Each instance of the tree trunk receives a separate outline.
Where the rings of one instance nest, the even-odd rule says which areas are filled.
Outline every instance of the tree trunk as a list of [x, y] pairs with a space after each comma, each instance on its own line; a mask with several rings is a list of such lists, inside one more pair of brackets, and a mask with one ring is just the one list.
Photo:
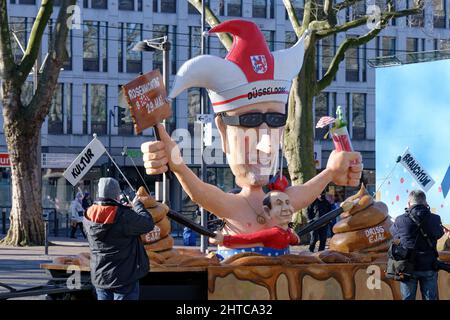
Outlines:
[[306, 44], [306, 49], [303, 66], [299, 75], [293, 82], [289, 100], [288, 117], [285, 131], [284, 148], [285, 156], [288, 161], [288, 168], [292, 185], [298, 185], [306, 182], [316, 175], [316, 171], [314, 161], [314, 142], [313, 109], [313, 100], [316, 90], [315, 86], [316, 80], [315, 47], [315, 42], [312, 36], [309, 44]]
[[4, 131], [11, 163], [12, 191], [12, 208], [10, 216], [10, 227], [6, 236], [2, 241], [3, 244], [16, 246], [33, 245], [44, 245], [44, 225], [42, 217], [41, 194], [41, 174], [38, 164], [38, 144], [40, 137], [40, 123], [34, 119], [30, 120], [32, 118], [25, 112], [14, 112], [21, 109], [20, 90], [4, 90], [6, 97], [3, 101]]

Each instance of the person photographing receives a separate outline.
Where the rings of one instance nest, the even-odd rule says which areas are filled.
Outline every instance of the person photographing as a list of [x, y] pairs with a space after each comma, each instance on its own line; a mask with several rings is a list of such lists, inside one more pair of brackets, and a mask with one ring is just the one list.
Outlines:
[[[444, 235], [440, 216], [431, 213], [430, 209], [427, 203], [425, 192], [418, 190], [414, 190], [409, 194], [408, 205], [404, 214], [397, 217], [394, 224], [391, 228], [391, 232], [395, 243], [397, 244], [396, 248], [400, 248], [406, 252], [407, 259], [411, 266], [408, 276], [400, 282], [400, 287], [403, 300], [415, 300], [417, 288], [417, 284], [420, 283], [420, 288], [423, 300], [436, 300], [438, 295], [437, 283], [438, 269], [438, 255], [436, 247], [438, 239]], [[401, 251], [399, 249], [390, 251]]]
[[86, 211], [83, 222], [91, 251], [91, 280], [96, 290], [98, 300], [139, 300], [139, 280], [149, 272], [149, 260], [144, 247], [140, 239], [140, 235], [150, 232], [154, 227], [154, 222], [151, 215], [136, 196], [132, 202], [133, 208], [123, 205], [119, 202], [121, 193], [118, 181], [112, 178], [100, 178], [98, 185], [98, 200]]

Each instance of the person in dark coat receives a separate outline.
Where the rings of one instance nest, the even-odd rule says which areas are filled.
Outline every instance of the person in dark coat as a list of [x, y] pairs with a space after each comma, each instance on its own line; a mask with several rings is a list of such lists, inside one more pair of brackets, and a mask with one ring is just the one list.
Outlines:
[[87, 211], [90, 206], [92, 206], [93, 203], [89, 192], [85, 192], [82, 201], [82, 206], [85, 211]]
[[[332, 206], [330, 202], [326, 198], [323, 192], [307, 209], [308, 222], [311, 223], [332, 210]], [[310, 252], [314, 252], [316, 245], [317, 241], [319, 241], [319, 247], [318, 251], [323, 251], [325, 248], [328, 230], [328, 224], [314, 231], [311, 231], [311, 235], [310, 244], [309, 248]]]
[[96, 291], [98, 300], [139, 300], [139, 279], [143, 278], [149, 271], [149, 260], [140, 236], [153, 230], [154, 222], [151, 215], [137, 197], [133, 201], [133, 209], [119, 203], [120, 195], [120, 187], [118, 181], [112, 178], [101, 178], [98, 185], [98, 200], [88, 210], [84, 217], [83, 222], [86, 231], [91, 252], [91, 279]]
[[[432, 214], [426, 200], [426, 194], [422, 191], [418, 190], [410, 192], [408, 200], [408, 207], [405, 213], [397, 217], [391, 229], [394, 240], [399, 239], [400, 245], [411, 250], [413, 257], [414, 270], [412, 279], [400, 283], [401, 294], [404, 300], [416, 300], [417, 283], [419, 282], [423, 300], [437, 300], [437, 270], [436, 266], [438, 255], [436, 248], [437, 240], [444, 235], [440, 215]], [[413, 214], [421, 224], [423, 230], [430, 240], [432, 245], [431, 247], [422, 234], [414, 221], [410, 218], [409, 214]]]

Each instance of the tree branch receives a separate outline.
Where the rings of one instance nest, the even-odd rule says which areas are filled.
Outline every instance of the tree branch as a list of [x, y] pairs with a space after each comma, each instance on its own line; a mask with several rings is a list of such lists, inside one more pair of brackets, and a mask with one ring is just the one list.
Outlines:
[[382, 28], [375, 28], [364, 35], [356, 38], [347, 38], [339, 47], [334, 57], [333, 58], [327, 71], [321, 80], [317, 82], [317, 92], [321, 91], [330, 85], [338, 70], [340, 62], [345, 58], [345, 53], [348, 49], [353, 47], [357, 47], [368, 42], [378, 35], [381, 32]]
[[[360, 18], [335, 27], [321, 30], [318, 30], [316, 33], [319, 40], [326, 37], [340, 32], [344, 32], [351, 29], [361, 26], [367, 23], [367, 21], [375, 18], [372, 16], [364, 16]], [[402, 10], [398, 11], [390, 12], [386, 12], [381, 15], [380, 20], [392, 20], [390, 19], [401, 17], [418, 14], [422, 11], [423, 8], [417, 7], [415, 8]]]
[[316, 32], [318, 39], [321, 39], [336, 33], [343, 32], [358, 27], [367, 23], [368, 16], [364, 16], [364, 17], [354, 20], [353, 20], [342, 25], [340, 25], [333, 27], [320, 30]]
[[14, 71], [18, 65], [15, 64], [11, 46], [10, 35], [10, 31], [8, 19], [7, 4], [7, 0], [0, 0], [0, 77], [6, 80], [12, 79], [14, 75]]
[[[295, 9], [290, 0], [283, 0], [284, 5], [288, 14], [290, 21], [295, 33], [296, 33], [297, 37], [300, 37], [302, 33], [302, 27], [299, 22]], [[304, 12], [306, 13], [306, 3], [305, 6]], [[310, 12], [310, 10], [307, 11]]]
[[365, 1], [363, 0], [347, 0], [342, 2], [341, 2], [337, 4], [333, 7], [333, 11], [337, 13], [338, 12], [341, 10], [348, 8], [359, 2]]
[[[215, 16], [214, 12], [210, 9], [208, 5], [205, 5], [205, 19], [208, 24], [212, 27], [213, 27], [221, 23], [219, 19]], [[228, 33], [219, 33], [217, 34], [219, 38], [219, 39], [226, 49], [229, 51], [232, 45], [233, 39]], [[200, 13], [201, 15], [202, 11], [202, 0], [188, 0], [188, 2], [192, 4]]]
[[42, 75], [39, 79], [37, 89], [29, 105], [29, 110], [31, 114], [42, 122], [47, 114], [49, 109], [55, 88], [58, 82], [60, 71], [64, 63], [68, 56], [66, 48], [67, 38], [69, 30], [67, 21], [68, 22], [73, 13], [74, 12], [68, 13], [68, 7], [76, 4], [76, 0], [63, 0], [59, 11], [54, 30], [54, 36], [50, 45], [48, 56], [43, 67]]
[[20, 80], [18, 81], [25, 81], [34, 65], [38, 55], [41, 45], [41, 40], [49, 19], [52, 13], [53, 9], [53, 0], [42, 0], [42, 2], [31, 31], [27, 47], [25, 53], [19, 66], [19, 72], [18, 76]]

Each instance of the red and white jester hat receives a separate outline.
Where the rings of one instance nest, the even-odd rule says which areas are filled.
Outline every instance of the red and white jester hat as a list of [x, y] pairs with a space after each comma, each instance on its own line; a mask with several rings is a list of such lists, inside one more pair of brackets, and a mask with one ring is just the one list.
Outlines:
[[293, 78], [298, 74], [302, 66], [304, 54], [304, 39], [308, 31], [300, 38], [294, 46], [288, 49], [270, 52], [263, 34], [254, 22], [243, 20], [228, 20], [211, 29], [209, 33], [227, 32], [233, 35], [233, 45], [225, 59], [216, 56], [208, 55], [198, 56], [185, 62], [178, 71], [169, 98], [174, 98], [186, 89], [193, 87], [203, 87], [207, 89], [215, 113], [233, 110], [253, 103], [272, 101], [286, 103]]

